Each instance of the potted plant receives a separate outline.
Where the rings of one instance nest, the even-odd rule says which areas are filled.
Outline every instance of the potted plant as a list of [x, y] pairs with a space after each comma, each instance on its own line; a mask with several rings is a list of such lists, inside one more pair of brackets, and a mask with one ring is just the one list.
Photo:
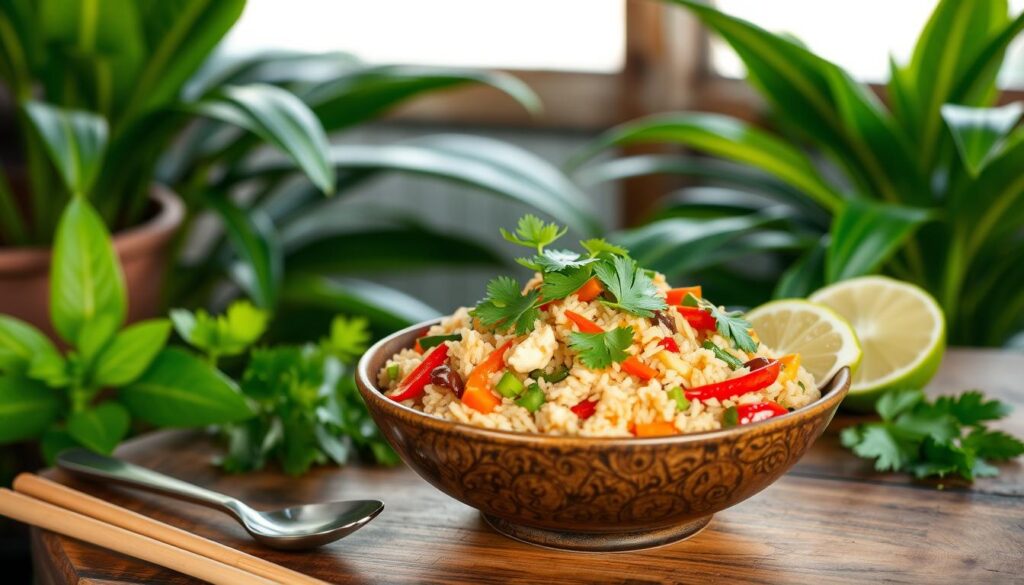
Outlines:
[[[1024, 327], [1024, 271], [1019, 268], [1024, 252], [1024, 187], [1019, 180], [1024, 151], [1024, 129], [1017, 127], [1023, 110], [1019, 103], [993, 108], [998, 92], [995, 82], [1007, 46], [1024, 28], [1024, 14], [1010, 19], [1005, 1], [939, 2], [918, 40], [909, 64], [892, 63], [886, 105], [843, 70], [785, 35], [777, 35], [695, 0], [672, 0], [685, 7], [732, 46], [746, 65], [748, 79], [764, 98], [779, 129], [770, 132], [729, 116], [692, 112], [658, 115], [632, 122], [607, 132], [580, 156], [581, 160], [609, 146], [641, 142], [679, 144], [720, 160], [668, 155], [628, 157], [590, 166], [579, 173], [583, 181], [603, 181], [659, 172], [706, 178], [719, 187], [691, 190], [671, 201], [652, 222], [618, 237], [643, 263], [670, 274], [701, 272], [701, 279], [743, 294], [733, 299], [746, 304], [759, 304], [774, 292], [775, 297], [805, 296], [823, 284], [880, 271], [917, 284], [931, 292], [944, 308], [952, 343], [999, 346]], [[751, 270], [750, 254], [759, 254], [761, 261]], [[801, 144], [812, 146], [812, 155], [799, 148]], [[733, 261], [746, 256], [740, 271]]]
[[[129, 320], [158, 314], [166, 265], [180, 260], [173, 234], [207, 211], [219, 216], [224, 234], [194, 256], [200, 260], [184, 264], [171, 294], [174, 304], [203, 305], [228, 280], [265, 308], [277, 307], [280, 296], [306, 294], [315, 288], [331, 290], [330, 301], [370, 314], [385, 327], [403, 322], [378, 306], [390, 297], [394, 308], [418, 306], [362, 281], [320, 282], [332, 258], [350, 258], [354, 242], [389, 241], [391, 246], [367, 246], [384, 265], [380, 251], [390, 254], [391, 265], [484, 264], [501, 261], [492, 251], [468, 239], [433, 233], [408, 214], [355, 208], [342, 214], [360, 219], [338, 228], [331, 224], [340, 214], [324, 213], [322, 195], [347, 190], [386, 170], [408, 171], [468, 183], [531, 204], [585, 230], [597, 229], [587, 202], [574, 190], [567, 194], [552, 186], [550, 166], [512, 147], [485, 139], [435, 137], [401, 145], [328, 147], [327, 135], [379, 116], [401, 102], [423, 93], [476, 83], [493, 85], [530, 108], [537, 108], [535, 95], [519, 81], [506, 75], [469, 70], [365, 65], [348, 54], [265, 54], [234, 61], [211, 59], [212, 51], [241, 15], [245, 0], [180, 0], [156, 3], [102, 0], [87, 7], [25, 0], [0, 0], [0, 53], [0, 83], [13, 100], [19, 156], [0, 165], [0, 312], [19, 315], [46, 329], [45, 295], [50, 243], [61, 210], [70, 199], [69, 178], [89, 198], [113, 235], [127, 277]], [[395, 243], [435, 236], [438, 241], [403, 257]], [[285, 269], [285, 257], [298, 253], [303, 269], [300, 274]], [[102, 157], [94, 147], [102, 138], [110, 145]], [[309, 180], [298, 185], [288, 179], [297, 171]], [[266, 145], [283, 156], [267, 160]], [[352, 224], [375, 227], [352, 231]]]

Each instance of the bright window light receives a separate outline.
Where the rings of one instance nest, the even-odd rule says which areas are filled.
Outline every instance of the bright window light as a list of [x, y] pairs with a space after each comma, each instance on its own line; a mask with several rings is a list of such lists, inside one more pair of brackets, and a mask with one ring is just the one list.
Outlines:
[[371, 63], [387, 63], [612, 73], [620, 71], [624, 63], [625, 39], [625, 0], [520, 0], [504, 3], [475, 0], [376, 0], [370, 1], [311, 0], [250, 0], [239, 22], [226, 39], [222, 49], [228, 55], [275, 49], [317, 52], [348, 51]]
[[[890, 53], [902, 64], [910, 58], [915, 41], [936, 4], [936, 0], [860, 0], [845, 2], [813, 0], [716, 0], [716, 6], [728, 13], [751, 21], [773, 32], [792, 34], [817, 53], [843, 67], [858, 79], [871, 82], [882, 82], [888, 79], [888, 57]], [[713, 69], [722, 76], [738, 78], [744, 76], [744, 69], [738, 57], [722, 40], [713, 37], [711, 59]], [[1003, 87], [1024, 85], [1024, 42], [1019, 39], [1010, 48], [1000, 79]], [[1024, 9], [1024, 0], [1010, 0], [1011, 11], [1015, 15]]]

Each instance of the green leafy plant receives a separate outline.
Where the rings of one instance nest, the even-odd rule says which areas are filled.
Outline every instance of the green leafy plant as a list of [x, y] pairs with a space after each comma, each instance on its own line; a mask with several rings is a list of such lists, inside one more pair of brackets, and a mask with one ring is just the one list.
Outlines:
[[[733, 47], [746, 66], [748, 80], [767, 101], [777, 131], [768, 131], [729, 116], [692, 112], [659, 115], [625, 124], [603, 135], [578, 158], [579, 162], [612, 145], [659, 143], [679, 145], [719, 159], [666, 155], [631, 156], [589, 166], [578, 174], [584, 184], [657, 173], [695, 177], [718, 185], [687, 190], [656, 215], [653, 222], [616, 237], [641, 263], [671, 275], [698, 273], [707, 287], [731, 294], [739, 303], [758, 304], [774, 286], [775, 297], [804, 296], [823, 284], [879, 271], [922, 285], [941, 302], [955, 343], [999, 345], [1024, 325], [1024, 274], [1018, 262], [1024, 255], [1024, 189], [1018, 179], [1024, 152], [1024, 130], [1017, 128], [1022, 106], [991, 107], [999, 93], [994, 82], [1007, 46], [1024, 27], [1024, 14], [1010, 19], [1006, 0], [941, 0], [919, 38], [909, 64], [892, 63], [886, 106], [840, 67], [815, 54], [790, 37], [774, 34], [696, 0], [669, 0], [688, 9]], [[756, 253], [758, 270], [749, 270]]]
[[[488, 247], [464, 236], [439, 232], [418, 219], [419, 202], [400, 210], [350, 202], [342, 196], [391, 170], [464, 184], [528, 205], [589, 235], [600, 229], [588, 201], [574, 185], [549, 164], [511, 145], [483, 138], [449, 135], [428, 136], [389, 145], [329, 145], [327, 135], [339, 135], [419, 95], [470, 85], [489, 85], [533, 111], [540, 109], [536, 96], [523, 83], [508, 75], [464, 69], [368, 65], [347, 54], [266, 53], [235, 60], [210, 57], [215, 47], [235, 24], [246, 1], [172, 0], [139, 3], [126, 0], [101, 0], [85, 5], [47, 0], [0, 0], [0, 80], [14, 99], [25, 180], [8, 181], [13, 166], [0, 168], [0, 245], [45, 245], [51, 241], [59, 212], [76, 191], [90, 199], [111, 231], [135, 225], [146, 217], [150, 187], [155, 181], [170, 186], [188, 205], [186, 232], [204, 210], [218, 217], [222, 232], [181, 258], [171, 294], [172, 306], [205, 306], [222, 301], [225, 286], [278, 313], [295, 309], [287, 323], [330, 321], [322, 317], [340, 311], [364, 314], [381, 331], [437, 315], [433, 310], [399, 292], [353, 277], [353, 273], [502, 264], [503, 260]], [[28, 185], [16, 194], [12, 185]]]
[[1004, 432], [986, 428], [986, 423], [1003, 418], [1009, 414], [1011, 407], [996, 400], [986, 400], [980, 391], [969, 391], [955, 397], [944, 396], [930, 402], [919, 389], [888, 392], [875, 404], [882, 421], [844, 428], [841, 437], [842, 443], [861, 457], [874, 459], [877, 471], [907, 471], [919, 477], [958, 475], [968, 480], [998, 474], [998, 469], [989, 463], [995, 461], [1007, 461], [1024, 454], [1024, 442]]
[[222, 356], [246, 356], [246, 363], [239, 377], [240, 390], [254, 406], [257, 416], [221, 426], [227, 441], [227, 453], [220, 462], [227, 471], [238, 472], [262, 469], [271, 460], [277, 461], [285, 472], [294, 475], [305, 473], [313, 465], [331, 462], [344, 465], [355, 452], [379, 463], [394, 464], [399, 460], [375, 427], [355, 387], [351, 365], [365, 350], [371, 337], [366, 318], [334, 317], [328, 335], [317, 343], [253, 347], [265, 331], [269, 315], [246, 301], [231, 303], [224, 315], [212, 316], [204, 312], [172, 311], [172, 317], [176, 330], [183, 339], [204, 354], [210, 364], [215, 365]]
[[39, 439], [46, 459], [50, 461], [62, 449], [77, 445], [102, 453], [110, 453], [129, 432], [133, 418], [157, 426], [198, 426], [244, 420], [255, 414], [235, 384], [208, 363], [183, 350], [164, 347], [172, 327], [167, 319], [153, 319], [124, 327], [126, 304], [123, 274], [100, 216], [82, 197], [73, 198], [59, 219], [52, 263], [50, 304], [53, 328], [70, 349], [63, 353], [38, 329], [15, 318], [0, 314], [0, 444]]

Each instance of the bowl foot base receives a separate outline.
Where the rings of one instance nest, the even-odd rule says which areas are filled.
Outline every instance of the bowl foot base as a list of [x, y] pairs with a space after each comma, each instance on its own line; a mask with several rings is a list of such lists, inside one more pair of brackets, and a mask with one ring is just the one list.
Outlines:
[[707, 526], [711, 519], [711, 515], [678, 525], [650, 530], [640, 530], [629, 532], [608, 532], [604, 533], [564, 531], [539, 528], [515, 523], [482, 513], [484, 520], [498, 532], [513, 539], [535, 545], [554, 549], [587, 552], [619, 552], [640, 550], [662, 546], [687, 539], [697, 534]]

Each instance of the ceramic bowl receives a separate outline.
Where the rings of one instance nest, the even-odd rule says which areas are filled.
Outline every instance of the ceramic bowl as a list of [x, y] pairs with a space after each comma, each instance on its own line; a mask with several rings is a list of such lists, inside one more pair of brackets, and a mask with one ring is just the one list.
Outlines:
[[828, 425], [850, 386], [850, 372], [845, 368], [821, 387], [821, 399], [788, 414], [760, 422], [716, 431], [652, 438], [583, 438], [497, 431], [436, 418], [390, 400], [377, 388], [377, 371], [399, 350], [413, 346], [416, 338], [434, 322], [426, 322], [398, 332], [376, 343], [358, 363], [357, 384], [375, 422], [402, 459], [424, 479], [448, 495], [480, 511], [490, 526], [512, 538], [543, 546], [580, 551], [623, 551], [657, 546], [691, 537], [707, 525], [713, 514], [745, 500], [771, 484], [797, 462]]

